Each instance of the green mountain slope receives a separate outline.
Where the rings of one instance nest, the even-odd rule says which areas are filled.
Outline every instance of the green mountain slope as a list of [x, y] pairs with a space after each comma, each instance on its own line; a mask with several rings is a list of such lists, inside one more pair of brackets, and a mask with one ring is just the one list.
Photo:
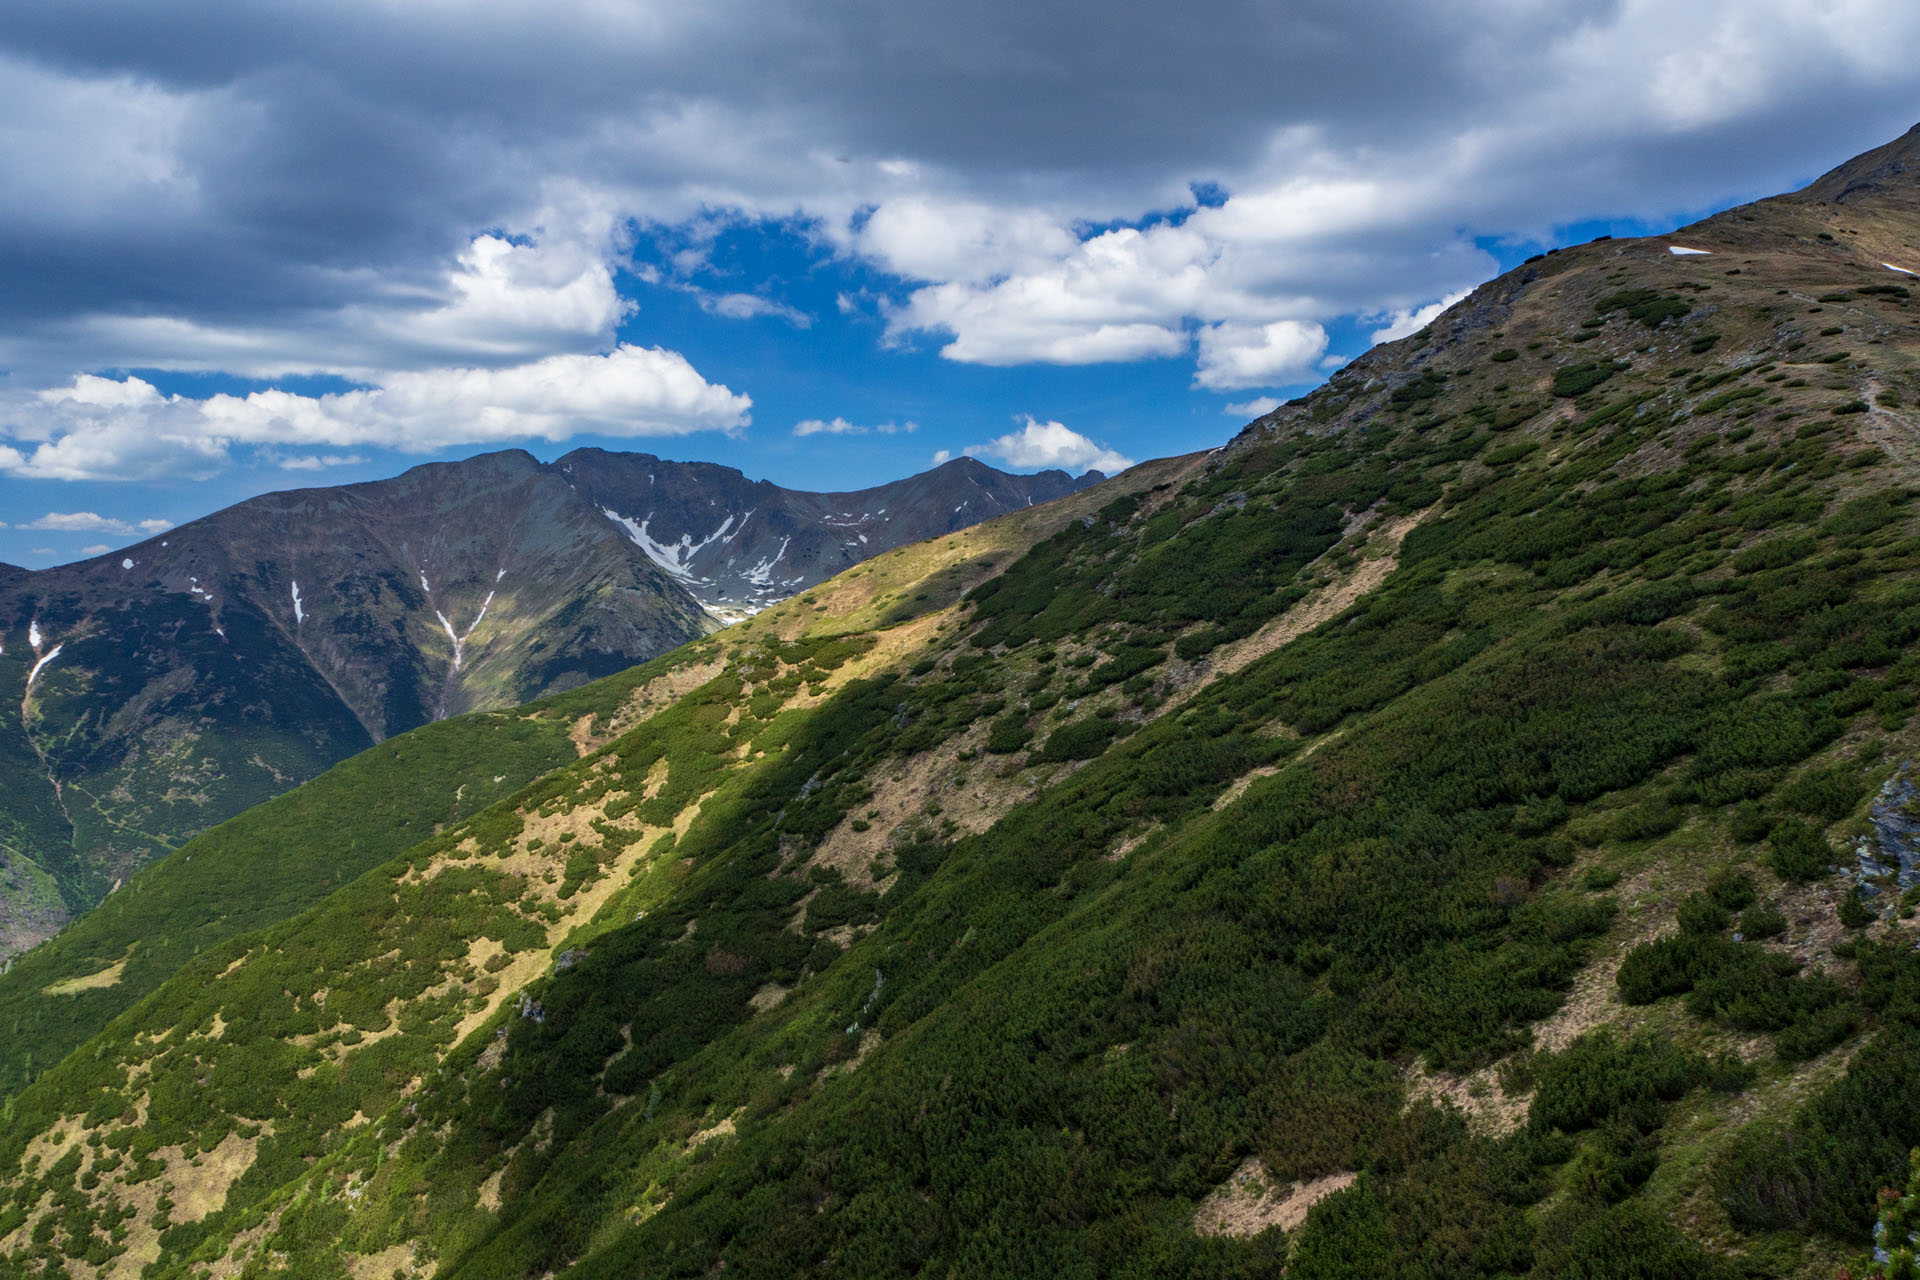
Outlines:
[[[139, 874], [98, 906], [0, 972], [0, 1098], [17, 1090], [179, 969], [188, 959], [224, 939], [292, 916], [442, 826], [451, 825], [589, 749], [595, 722], [624, 723], [699, 664], [693, 653], [682, 651], [514, 711], [474, 715], [424, 726], [339, 764], [313, 781], [220, 825]], [[967, 558], [1056, 526], [1076, 508], [1039, 509], [985, 533], [890, 558], [876, 573], [925, 586], [921, 601], [904, 600], [896, 607], [915, 617], [937, 600], [942, 606], [986, 572]]]
[[156, 856], [374, 743], [451, 714], [515, 705], [623, 670], [714, 629], [706, 604], [730, 615], [785, 598], [875, 553], [1094, 484], [1099, 475], [1005, 475], [968, 458], [861, 493], [811, 494], [748, 481], [735, 469], [581, 449], [550, 465], [514, 450], [414, 468], [387, 481], [264, 495], [104, 557], [34, 573], [0, 566], [0, 699], [0, 727], [0, 960], [41, 940]]
[[58, 886], [60, 912], [34, 912], [0, 889], [0, 956], [47, 935], [51, 925], [93, 906], [152, 858], [393, 734], [462, 710], [510, 705], [622, 669], [712, 629], [696, 603], [553, 474], [526, 454], [506, 453], [416, 468], [390, 481], [261, 496], [105, 557], [0, 581], [0, 696], [8, 709], [0, 740], [0, 853], [12, 867], [36, 866]]
[[889, 554], [688, 650], [579, 734], [587, 753], [401, 851], [298, 915], [208, 948], [4, 1105], [0, 1173], [0, 1254], [23, 1274], [523, 1277], [741, 1274], [1181, 1276], [1814, 1276], [1866, 1240], [1875, 1198], [1920, 1141], [1920, 958], [1910, 926], [1920, 622], [1916, 332], [1901, 254], [1920, 231], [1920, 133], [1794, 197], [1744, 207], [1665, 239], [1596, 243], [1527, 264], [1203, 458], [1168, 461], [1027, 515]]
[[[456, 822], [578, 755], [568, 731], [579, 716], [616, 708], [631, 684], [618, 677], [513, 713], [485, 713], [423, 727], [341, 763], [304, 786], [253, 808], [188, 842], [181, 850], [148, 868], [52, 939], [14, 959], [0, 981], [0, 1095], [17, 1092], [36, 1071], [51, 1065], [197, 954], [223, 939], [290, 917], [442, 826]], [[654, 670], [651, 663], [634, 672], [641, 679]]]

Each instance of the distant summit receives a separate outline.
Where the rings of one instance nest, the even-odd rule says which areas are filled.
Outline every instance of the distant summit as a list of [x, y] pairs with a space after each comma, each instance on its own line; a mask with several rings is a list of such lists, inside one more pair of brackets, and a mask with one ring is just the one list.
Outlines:
[[1101, 477], [1010, 476], [967, 458], [891, 484], [845, 494], [813, 494], [749, 480], [733, 468], [582, 448], [549, 465], [518, 449], [416, 467], [385, 481], [266, 494], [102, 557], [37, 572], [0, 564], [0, 883], [0, 957], [31, 942], [98, 899], [147, 859], [375, 743], [440, 718], [526, 702], [625, 669], [797, 593], [874, 554], [1078, 490]]
[[1106, 478], [1097, 471], [1076, 479], [1057, 469], [1026, 476], [1004, 473], [965, 457], [906, 479], [858, 491], [815, 493], [786, 489], [766, 481], [750, 481], [737, 469], [706, 463], [677, 463], [644, 454], [581, 448], [551, 464], [596, 510], [619, 526], [635, 546], [722, 621], [735, 621], [823, 580], [880, 551], [956, 531], [980, 521], [1075, 492]]

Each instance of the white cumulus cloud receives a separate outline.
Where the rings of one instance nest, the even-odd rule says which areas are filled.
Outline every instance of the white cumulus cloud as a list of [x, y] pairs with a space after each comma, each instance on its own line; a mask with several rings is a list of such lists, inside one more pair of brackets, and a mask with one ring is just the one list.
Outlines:
[[1020, 430], [996, 438], [986, 444], [970, 446], [964, 452], [970, 456], [995, 458], [1013, 467], [1027, 469], [1061, 469], [1074, 472], [1096, 469], [1109, 474], [1124, 470], [1134, 465], [1132, 460], [1055, 421], [1041, 422], [1030, 416], [1022, 415], [1023, 425]]
[[44, 390], [8, 415], [32, 423], [10, 430], [17, 439], [32, 431], [40, 443], [0, 465], [18, 477], [60, 479], [146, 479], [215, 472], [227, 463], [234, 446], [371, 447], [423, 452], [458, 444], [495, 443], [534, 438], [558, 442], [586, 432], [622, 438], [669, 437], [704, 431], [738, 432], [750, 422], [751, 398], [704, 379], [681, 354], [663, 349], [624, 345], [605, 355], [557, 355], [507, 369], [445, 368], [396, 374], [374, 388], [307, 397], [277, 389], [200, 399], [164, 395], [136, 376], [118, 380], [83, 374], [68, 386]]
[[449, 296], [443, 305], [421, 313], [381, 316], [379, 325], [397, 339], [447, 352], [514, 354], [540, 348], [553, 341], [607, 336], [635, 305], [617, 294], [610, 269], [595, 246], [567, 236], [528, 242], [485, 233], [474, 238], [460, 255], [447, 281]]
[[890, 421], [870, 427], [852, 423], [845, 418], [837, 416], [831, 420], [811, 419], [800, 421], [794, 428], [792, 434], [798, 437], [804, 437], [822, 434], [845, 435], [863, 435], [871, 432], [886, 435], [914, 433], [918, 428], [918, 423], [911, 421], [900, 423]]
[[1384, 317], [1387, 321], [1384, 326], [1373, 330], [1370, 336], [1373, 346], [1411, 336], [1424, 328], [1449, 308], [1466, 297], [1471, 290], [1462, 289], [1449, 294], [1441, 299], [1419, 307], [1395, 310]]
[[131, 534], [135, 526], [123, 520], [103, 516], [91, 511], [79, 512], [51, 512], [37, 519], [19, 524], [18, 528], [24, 529], [67, 532], [102, 532], [118, 534]]
[[791, 433], [799, 438], [820, 434], [846, 435], [865, 434], [868, 428], [851, 423], [842, 417], [836, 417], [830, 420], [810, 419], [798, 422]]
[[798, 328], [805, 329], [810, 328], [814, 317], [794, 307], [752, 294], [738, 292], [715, 294], [702, 290], [693, 290], [701, 308], [710, 314], [730, 319], [750, 319], [762, 317], [772, 317], [782, 319]]
[[1204, 244], [1173, 229], [1160, 228], [1151, 233], [1123, 227], [1081, 242], [1068, 237], [1051, 257], [1036, 255], [1028, 270], [986, 283], [950, 281], [914, 290], [905, 303], [887, 307], [888, 332], [897, 339], [920, 330], [951, 334], [940, 354], [954, 361], [1001, 366], [1034, 363], [1077, 365], [1176, 356], [1188, 350], [1191, 341], [1181, 321], [1207, 286], [1205, 271], [1194, 258], [1207, 252]]
[[1041, 270], [1071, 255], [1080, 243], [1071, 230], [1039, 210], [1009, 210], [973, 200], [943, 200], [927, 195], [912, 195], [888, 201], [871, 212], [853, 237], [854, 246], [895, 275], [911, 280], [985, 282], [1019, 272]]
[[285, 471], [317, 471], [328, 468], [343, 466], [359, 465], [366, 460], [360, 455], [354, 454], [346, 455], [303, 455], [277, 458], [274, 464]]
[[1290, 385], [1318, 379], [1317, 364], [1326, 352], [1328, 337], [1321, 325], [1282, 319], [1265, 325], [1216, 324], [1200, 330], [1199, 359], [1193, 383], [1202, 388], [1218, 390]]
[[1223, 412], [1229, 415], [1248, 419], [1259, 418], [1269, 413], [1280, 405], [1281, 401], [1275, 396], [1260, 396], [1243, 402], [1229, 403], [1223, 407]]

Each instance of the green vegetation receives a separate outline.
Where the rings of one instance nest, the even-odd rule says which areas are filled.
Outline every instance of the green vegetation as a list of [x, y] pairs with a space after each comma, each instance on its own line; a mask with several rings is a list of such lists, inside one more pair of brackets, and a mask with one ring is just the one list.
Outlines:
[[[12, 1094], [200, 954], [226, 939], [293, 916], [417, 842], [440, 825], [453, 825], [577, 755], [568, 731], [580, 717], [610, 716], [635, 686], [687, 660], [684, 655], [656, 660], [615, 678], [512, 712], [482, 714], [429, 725], [356, 755], [285, 795], [258, 806], [190, 841], [177, 853], [149, 867], [55, 938], [16, 960], [0, 981], [0, 1096]], [[125, 966], [114, 983], [53, 998], [44, 989], [98, 972], [124, 958]]]
[[1912, 1170], [1903, 1191], [1888, 1190], [1880, 1196], [1880, 1209], [1874, 1232], [1876, 1248], [1884, 1253], [1884, 1257], [1856, 1259], [1854, 1274], [1879, 1280], [1916, 1280], [1920, 1275], [1920, 1246], [1916, 1246], [1916, 1236], [1920, 1234], [1920, 1148], [1910, 1158]]
[[[611, 714], [647, 672], [583, 690], [509, 732], [491, 717], [444, 725], [434, 751], [523, 769], [466, 811], [429, 812], [430, 780], [394, 813], [428, 826], [295, 914], [216, 939], [3, 1105], [0, 1249], [17, 1271], [59, 1274], [144, 1249], [157, 1278], [231, 1265], [325, 1280], [397, 1258], [459, 1280], [547, 1275], [837, 1275], [1304, 1276], [1810, 1276], [1868, 1240], [1876, 1194], [1920, 1143], [1920, 961], [1867, 815], [1885, 781], [1920, 755], [1920, 537], [1903, 463], [1855, 466], [1864, 423], [1780, 379], [1771, 263], [1714, 283], [1722, 363], [1695, 359], [1687, 263], [1605, 249], [1557, 253], [1501, 316], [1378, 350], [1213, 455], [1085, 499], [1020, 542], [874, 565], [874, 596], [824, 610], [855, 578], [681, 652], [686, 682], [631, 721]], [[1201, 1235], [1194, 1214], [1258, 1160], [1262, 1185], [1334, 1188], [1293, 1231]], [[371, 771], [290, 795], [304, 826], [348, 830]], [[542, 764], [591, 706], [592, 750]], [[1555, 366], [1577, 324], [1597, 359]], [[194, 1192], [203, 1215], [144, 1209]], [[890, 613], [921, 594], [935, 618]], [[1895, 359], [1871, 376], [1912, 385]]]
[[1619, 310], [1647, 328], [1656, 328], [1666, 321], [1682, 319], [1692, 311], [1694, 304], [1676, 294], [1663, 294], [1658, 289], [1636, 288], [1616, 292], [1601, 299], [1596, 305], [1596, 311], [1603, 317]]
[[1572, 398], [1584, 395], [1609, 379], [1626, 366], [1624, 362], [1599, 361], [1563, 366], [1555, 371], [1553, 379], [1553, 394], [1559, 397]]

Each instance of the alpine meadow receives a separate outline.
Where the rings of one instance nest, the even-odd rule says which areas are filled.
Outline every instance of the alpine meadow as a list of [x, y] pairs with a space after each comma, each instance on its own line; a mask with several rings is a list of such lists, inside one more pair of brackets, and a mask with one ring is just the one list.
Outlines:
[[1548, 1277], [1636, 1280], [1826, 1277], [1889, 1244], [1894, 1275], [1918, 1195], [1903, 1197], [1920, 1123], [1920, 327], [1920, 128], [1791, 194], [1740, 206], [1659, 238], [1597, 240], [1529, 260], [1210, 450], [1141, 464], [1079, 491], [877, 554], [744, 619], [601, 679], [401, 732], [179, 845], [0, 975], [0, 1271], [25, 1277], [521, 1280], [620, 1277]]

